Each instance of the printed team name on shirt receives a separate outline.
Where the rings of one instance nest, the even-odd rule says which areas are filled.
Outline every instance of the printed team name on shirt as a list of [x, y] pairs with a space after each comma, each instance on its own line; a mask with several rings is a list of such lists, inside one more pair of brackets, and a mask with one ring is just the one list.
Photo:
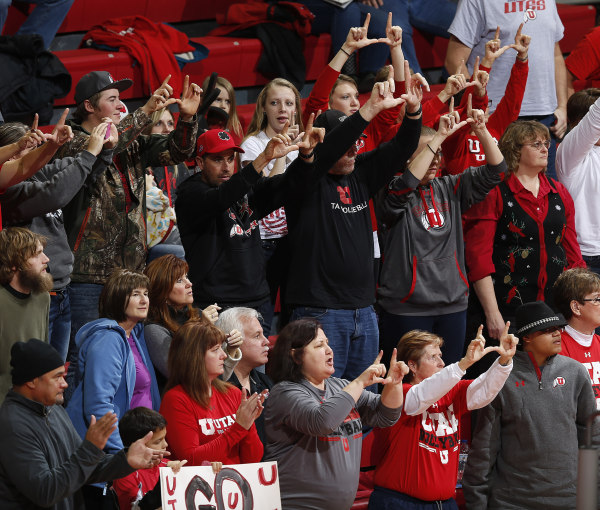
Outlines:
[[341, 203], [331, 202], [332, 210], [338, 210], [344, 213], [348, 214], [359, 212], [368, 207], [367, 202], [368, 201], [364, 201], [359, 204], [353, 205], [352, 199], [350, 194], [350, 190], [348, 186], [343, 187], [341, 186], [337, 186], [337, 190]]
[[[588, 371], [591, 380], [594, 393], [596, 400], [597, 410], [600, 410], [600, 362], [596, 361], [589, 362], [581, 362]], [[591, 352], [585, 352], [584, 357], [591, 358]]]
[[448, 450], [452, 449], [456, 450], [460, 444], [458, 429], [459, 422], [454, 413], [453, 404], [450, 404], [445, 411], [437, 412], [431, 412], [437, 407], [437, 403], [421, 414], [421, 428], [419, 432], [419, 440], [418, 445], [432, 453], [439, 453], [442, 464], [448, 463]]
[[349, 452], [349, 439], [355, 440], [362, 437], [362, 422], [360, 418], [360, 415], [356, 409], [352, 409], [349, 414], [344, 420], [337, 430], [333, 432], [328, 436], [319, 437], [320, 441], [337, 442], [341, 441], [345, 452]]
[[[505, 9], [504, 12], [507, 13], [532, 11], [539, 10], [537, 11], [545, 10], [546, 8], [545, 0], [507, 0], [504, 5]], [[529, 15], [530, 19], [535, 19], [535, 16], [530, 16]]]
[[226, 429], [232, 426], [235, 422], [236, 414], [232, 414], [224, 417], [218, 418], [212, 418], [200, 419], [198, 420], [201, 430], [203, 434], [208, 436], [216, 434], [220, 434], [224, 433]]

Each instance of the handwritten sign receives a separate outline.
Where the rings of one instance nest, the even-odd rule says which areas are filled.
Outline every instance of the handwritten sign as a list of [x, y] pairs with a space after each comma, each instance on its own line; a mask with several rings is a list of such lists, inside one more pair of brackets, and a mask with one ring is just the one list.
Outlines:
[[163, 510], [281, 510], [281, 504], [277, 465], [276, 461], [259, 463], [223, 466], [222, 470], [215, 475], [211, 466], [185, 466], [176, 474], [169, 468], [160, 468], [160, 476]]

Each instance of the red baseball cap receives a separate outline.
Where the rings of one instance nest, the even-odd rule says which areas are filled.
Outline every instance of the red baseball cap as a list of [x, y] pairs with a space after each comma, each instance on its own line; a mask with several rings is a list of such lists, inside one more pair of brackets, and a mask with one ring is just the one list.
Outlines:
[[199, 136], [197, 140], [197, 156], [202, 156], [206, 154], [213, 154], [232, 149], [237, 152], [244, 153], [244, 150], [236, 145], [231, 135], [227, 131], [218, 129], [212, 129], [206, 131]]

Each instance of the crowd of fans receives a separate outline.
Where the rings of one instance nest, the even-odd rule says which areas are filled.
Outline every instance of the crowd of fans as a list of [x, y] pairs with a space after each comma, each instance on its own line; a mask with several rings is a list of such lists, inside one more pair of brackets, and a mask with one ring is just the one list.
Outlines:
[[[50, 135], [16, 122], [0, 125], [0, 402], [0, 507], [10, 509], [156, 509], [162, 505], [158, 468], [211, 465], [216, 473], [225, 465], [277, 460], [283, 509], [350, 509], [357, 493], [364, 432], [373, 428], [374, 487], [369, 509], [457, 509], [455, 493], [462, 440], [472, 443], [462, 482], [467, 509], [575, 508], [578, 451], [587, 419], [600, 405], [600, 247], [600, 89], [570, 90], [579, 60], [565, 65], [558, 43], [564, 32], [553, 1], [500, 3], [464, 0], [452, 8], [447, 66], [452, 73], [438, 96], [423, 101], [428, 84], [405, 44], [395, 8], [419, 18], [418, 1], [353, 4], [340, 22], [353, 24], [317, 80], [304, 108], [297, 88], [283, 77], [272, 80], [260, 92], [249, 128], [244, 135], [236, 110], [235, 91], [225, 77], [206, 79], [202, 88], [185, 77], [180, 98], [174, 97], [168, 76], [143, 106], [128, 114], [118, 95], [133, 84], [128, 78], [115, 81], [107, 71], [92, 71], [75, 84], [76, 111], [65, 111]], [[369, 51], [392, 65], [372, 69]], [[472, 435], [460, 425], [476, 409]], [[312, 0], [305, 3], [328, 12], [338, 8]], [[361, 106], [358, 91], [368, 83], [371, 93]], [[358, 79], [341, 73], [362, 64]], [[600, 447], [600, 428], [594, 425], [591, 438]]]

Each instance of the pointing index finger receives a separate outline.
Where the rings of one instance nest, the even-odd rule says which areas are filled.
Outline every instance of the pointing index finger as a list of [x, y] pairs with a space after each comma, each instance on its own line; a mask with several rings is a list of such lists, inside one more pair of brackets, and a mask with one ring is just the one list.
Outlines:
[[63, 112], [59, 120], [56, 125], [58, 127], [63, 127], [65, 124], [66, 119], [69, 112], [69, 110], [67, 107]]
[[171, 77], [171, 74], [169, 74], [163, 81], [160, 88], [164, 87], [169, 84], [168, 83]]
[[[368, 31], [368, 29], [370, 21], [371, 16], [370, 13], [367, 13], [367, 15], [365, 21], [363, 25], [363, 28], [366, 30], [364, 31]], [[367, 36], [366, 32], [365, 34], [365, 38]]]
[[373, 364], [379, 364], [383, 356], [383, 350], [380, 350]]
[[494, 39], [499, 39], [500, 31], [500, 30], [499, 26], [497, 26], [494, 37]]
[[389, 35], [392, 29], [392, 12], [389, 12], [388, 15], [386, 27], [386, 35], [390, 36]]
[[451, 115], [454, 111], [454, 96], [452, 96], [450, 101], [449, 108], [449, 112]]
[[516, 35], [516, 38], [520, 37], [522, 29], [524, 25], [524, 23], [521, 23], [518, 28]]
[[34, 119], [31, 128], [32, 131], [36, 131], [38, 128], [39, 119], [39, 115], [37, 113], [34, 115]]

